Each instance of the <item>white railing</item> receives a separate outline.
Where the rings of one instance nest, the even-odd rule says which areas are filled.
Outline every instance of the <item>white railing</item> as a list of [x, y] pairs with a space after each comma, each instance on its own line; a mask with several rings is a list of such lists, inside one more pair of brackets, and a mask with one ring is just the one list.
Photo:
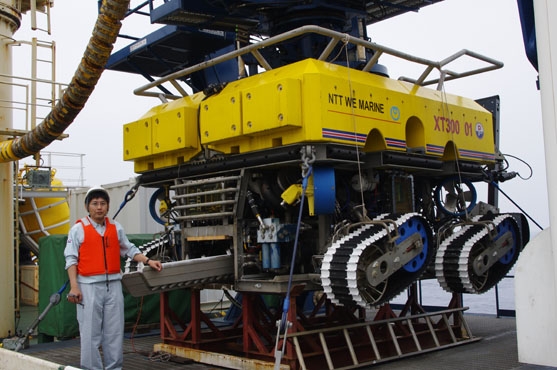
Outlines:
[[[417, 79], [406, 77], [400, 77], [399, 80], [407, 81], [422, 86], [434, 84], [442, 84], [443, 82], [502, 68], [504, 63], [466, 49], [460, 51], [440, 61], [435, 61], [419, 57], [390, 48], [386, 46], [318, 26], [308, 25], [268, 38], [257, 43], [251, 44], [233, 51], [173, 73], [133, 90], [136, 95], [157, 97], [161, 98], [178, 99], [188, 94], [178, 85], [178, 80], [193, 73], [229, 60], [251, 53], [261, 67], [268, 71], [272, 69], [271, 65], [258, 50], [277, 44], [283, 41], [309, 34], [317, 34], [329, 37], [330, 41], [321, 53], [317, 60], [326, 61], [339, 42], [360, 46], [374, 51], [375, 53], [362, 70], [368, 73], [378, 61], [379, 57], [384, 54], [392, 56], [425, 66], [425, 69]], [[467, 56], [485, 62], [486, 66], [476, 68], [463, 72], [457, 72], [444, 68], [450, 63], [464, 56]], [[168, 81], [179, 91], [182, 96], [146, 91], [161, 85]], [[438, 70], [441, 77], [427, 80], [429, 76], [434, 69]]]

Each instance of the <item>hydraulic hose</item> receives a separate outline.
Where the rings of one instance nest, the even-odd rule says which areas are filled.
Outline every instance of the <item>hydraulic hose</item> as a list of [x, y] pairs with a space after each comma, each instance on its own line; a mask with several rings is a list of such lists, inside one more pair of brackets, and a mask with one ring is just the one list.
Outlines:
[[130, 0], [104, 0], [101, 7], [93, 32], [81, 61], [68, 87], [60, 99], [48, 115], [44, 118], [42, 122], [31, 131], [20, 137], [6, 141], [0, 142], [0, 163], [18, 160], [37, 153], [59, 137], [77, 116], [86, 103], [102, 73], [112, 50], [121, 26], [121, 21], [124, 17], [129, 7]]

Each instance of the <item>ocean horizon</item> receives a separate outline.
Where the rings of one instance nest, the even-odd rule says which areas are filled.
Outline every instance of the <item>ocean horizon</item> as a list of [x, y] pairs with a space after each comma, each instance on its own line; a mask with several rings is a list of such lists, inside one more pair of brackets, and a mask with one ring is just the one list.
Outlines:
[[[499, 310], [515, 310], [514, 281], [514, 267], [507, 277], [501, 280], [497, 286], [497, 291], [495, 287], [482, 294], [463, 294], [463, 306], [468, 307], [467, 313], [486, 314], [497, 315], [496, 292], [498, 292], [499, 306]], [[421, 280], [422, 306], [448, 306], [451, 299], [452, 294], [443, 290], [436, 279]], [[407, 299], [407, 292], [405, 291], [393, 299], [390, 303], [397, 304], [404, 304]]]

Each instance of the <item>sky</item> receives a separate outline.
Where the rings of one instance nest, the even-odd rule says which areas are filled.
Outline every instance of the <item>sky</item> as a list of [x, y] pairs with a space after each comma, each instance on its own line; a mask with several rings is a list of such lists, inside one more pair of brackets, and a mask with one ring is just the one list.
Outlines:
[[[536, 85], [537, 73], [529, 63], [525, 55], [516, 2], [511, 0], [446, 0], [440, 3], [423, 8], [417, 13], [409, 13], [368, 27], [368, 34], [374, 42], [431, 60], [441, 60], [462, 49], [468, 49], [504, 62], [503, 69], [446, 83], [445, 90], [449, 93], [476, 99], [496, 95], [501, 98], [501, 151], [521, 158], [532, 166], [534, 173], [530, 180], [526, 181], [516, 178], [500, 186], [508, 194], [544, 227], [548, 226], [548, 213], [540, 97]], [[144, 77], [105, 70], [86, 106], [66, 132], [70, 138], [52, 144], [45, 150], [57, 152], [84, 153], [85, 181], [87, 185], [104, 184], [126, 180], [134, 176], [132, 163], [122, 160], [122, 125], [136, 120], [153, 106], [160, 104], [159, 99], [134, 96], [132, 90], [147, 83]], [[56, 0], [51, 15], [53, 32], [51, 36], [41, 32], [29, 32], [29, 15], [25, 16], [21, 29], [15, 34], [14, 39], [30, 40], [33, 36], [43, 40], [55, 40], [57, 53], [56, 80], [68, 84], [79, 63], [92, 31], [97, 15], [97, 0]], [[402, 75], [416, 78], [423, 70], [412, 65], [382, 57], [379, 61], [388, 67], [391, 77], [396, 78]], [[30, 75], [28, 47], [14, 47], [14, 75]], [[140, 37], [146, 33], [148, 22], [136, 15], [136, 20], [125, 19], [122, 32]], [[510, 170], [519, 172], [524, 178], [529, 175], [528, 167], [510, 157]], [[500, 205], [502, 211], [511, 212], [518, 210], [501, 196]], [[460, 70], [476, 65], [469, 59], [456, 64], [453, 69]], [[116, 43], [115, 51], [128, 44], [130, 40], [121, 39]], [[22, 128], [22, 116], [15, 115], [14, 127]], [[537, 233], [536, 227], [531, 224], [532, 233]]]

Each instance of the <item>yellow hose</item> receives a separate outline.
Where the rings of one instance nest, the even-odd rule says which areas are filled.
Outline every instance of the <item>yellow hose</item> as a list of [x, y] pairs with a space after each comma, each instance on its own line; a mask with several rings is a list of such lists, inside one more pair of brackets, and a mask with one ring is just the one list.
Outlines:
[[60, 135], [73, 121], [87, 101], [103, 71], [119, 32], [122, 20], [129, 7], [130, 0], [104, 0], [90, 40], [79, 66], [72, 79], [70, 84], [57, 104], [38, 126], [31, 131], [18, 138], [0, 142], [0, 163], [18, 160], [37, 153], [48, 145]]

